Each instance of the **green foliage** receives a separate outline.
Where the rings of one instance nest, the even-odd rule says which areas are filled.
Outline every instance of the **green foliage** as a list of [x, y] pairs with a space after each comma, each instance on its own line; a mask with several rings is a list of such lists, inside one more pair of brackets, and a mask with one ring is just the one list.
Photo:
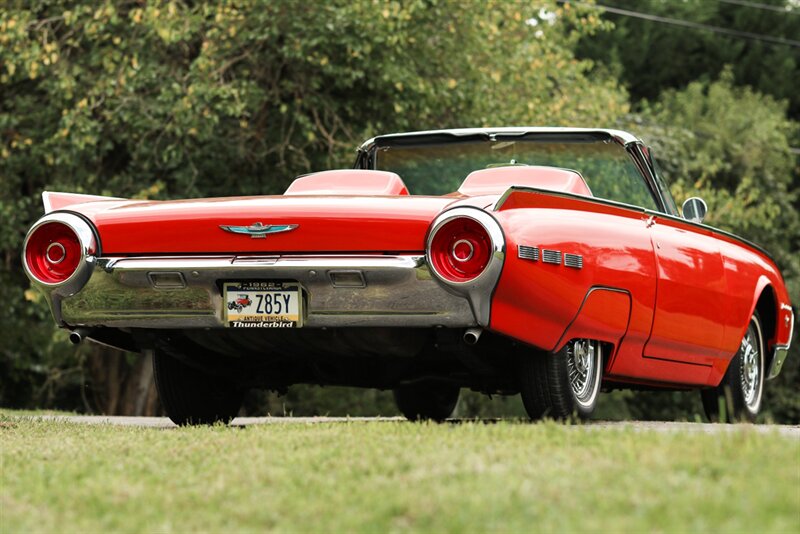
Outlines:
[[[295, 175], [313, 170], [352, 165], [357, 144], [374, 134], [405, 130], [479, 125], [609, 123], [627, 111], [627, 97], [612, 78], [586, 74], [591, 63], [574, 59], [574, 42], [603, 26], [591, 10], [549, 7], [558, 18], [538, 19], [540, 7], [504, 2], [341, 0], [307, 3], [292, 0], [188, 3], [168, 1], [120, 2], [19, 0], [6, 3], [0, 14], [0, 217], [5, 231], [0, 236], [3, 264], [0, 300], [11, 304], [0, 311], [5, 332], [0, 353], [10, 377], [23, 376], [29, 390], [44, 380], [33, 370], [77, 366], [75, 355], [64, 362], [54, 354], [72, 355], [60, 335], [58, 344], [51, 343], [53, 328], [41, 302], [31, 307], [29, 301], [35, 299], [20, 268], [19, 252], [26, 230], [41, 213], [39, 193], [46, 189], [153, 199], [199, 196], [280, 193]], [[33, 403], [38, 397], [15, 393], [5, 384], [0, 397], [1, 403]]]
[[[786, 104], [744, 88], [734, 87], [732, 74], [725, 70], [720, 79], [711, 83], [693, 82], [682, 91], [668, 90], [653, 105], [646, 105], [636, 119], [636, 127], [642, 137], [651, 144], [678, 203], [691, 196], [701, 196], [709, 204], [709, 212], [704, 222], [744, 237], [766, 248], [774, 257], [782, 272], [795, 308], [800, 294], [800, 217], [798, 213], [797, 158], [790, 148], [790, 141], [798, 135], [798, 124], [786, 119]], [[800, 351], [795, 330], [795, 338], [789, 359], [778, 378], [766, 385], [765, 417], [781, 421], [800, 421], [800, 398], [795, 387], [800, 381]], [[634, 403], [657, 410], [658, 398], [638, 393]], [[680, 397], [675, 397], [676, 406], [686, 404]]]
[[[582, 39], [577, 48], [579, 57], [595, 59], [597, 71], [612, 72], [628, 87], [639, 111], [626, 126], [652, 144], [679, 203], [696, 194], [708, 201], [710, 209], [706, 222], [754, 241], [771, 252], [783, 272], [796, 313], [800, 292], [800, 172], [796, 148], [800, 143], [800, 100], [797, 88], [800, 83], [800, 49], [605, 13], [602, 18], [613, 23], [615, 30]], [[787, 0], [768, 0], [764, 2], [793, 12], [783, 13], [751, 6], [699, 0], [679, 2], [656, 0], [604, 0], [601, 4], [742, 31], [795, 39], [800, 32], [800, 16], [795, 4]], [[800, 345], [796, 328], [793, 347], [780, 377], [767, 385], [765, 402], [766, 418], [795, 423], [800, 421], [800, 400], [795, 385], [800, 382]], [[661, 401], [653, 395], [636, 393], [627, 405], [649, 413], [651, 418], [661, 412]], [[689, 400], [676, 393], [674, 402], [691, 410]]]
[[[794, 120], [800, 119], [800, 95], [796, 89], [800, 84], [800, 48], [750, 39], [736, 35], [728, 35], [605, 12], [602, 18], [613, 23], [614, 31], [582, 39], [578, 49], [579, 56], [595, 60], [601, 69], [614, 71], [630, 91], [634, 100], [656, 100], [666, 88], [680, 89], [697, 80], [707, 82], [716, 78], [730, 64], [736, 85], [749, 86], [762, 93], [789, 101], [790, 113]], [[695, 23], [725, 28], [744, 33], [764, 35], [796, 41], [800, 32], [800, 7], [791, 0], [763, 0], [755, 2], [785, 9], [784, 13], [752, 6], [707, 0], [601, 0], [598, 4]]]
[[[586, 79], [588, 64], [573, 59], [569, 46], [597, 25], [578, 15], [565, 14], [556, 25], [541, 25], [543, 34], [536, 39], [526, 22], [536, 11], [503, 2], [476, 5], [418, 0], [404, 4], [363, 0], [304, 5], [294, 2], [218, 2], [191, 7], [175, 2], [151, 2], [144, 5], [87, 2], [67, 7], [44, 2], [32, 9], [9, 9], [1, 17], [4, 105], [0, 126], [7, 136], [3, 156], [8, 192], [32, 196], [43, 186], [129, 196], [162, 198], [180, 196], [278, 192], [299, 172], [352, 164], [354, 144], [375, 133], [422, 128], [516, 122], [566, 124], [578, 120], [611, 121], [626, 109], [625, 98], [611, 79]], [[17, 221], [25, 222], [31, 211], [25, 208]]]
[[797, 158], [790, 150], [790, 141], [798, 134], [798, 125], [787, 119], [785, 104], [743, 88], [733, 87], [730, 73], [723, 73], [721, 79], [709, 84], [694, 82], [682, 91], [667, 91], [654, 105], [645, 107], [640, 117], [645, 123], [639, 127], [640, 134], [653, 145], [655, 154], [679, 204], [687, 197], [699, 194], [709, 203], [709, 213], [705, 222], [749, 239], [765, 247], [773, 253], [782, 269], [792, 295], [800, 294], [800, 218], [794, 206], [798, 199], [798, 191], [792, 175], [797, 171]]
[[[26, 230], [41, 213], [39, 194], [45, 189], [156, 199], [198, 196], [280, 193], [297, 173], [352, 165], [355, 145], [372, 135], [396, 131], [482, 125], [535, 125], [612, 126], [630, 111], [626, 93], [609, 73], [617, 73], [631, 88], [636, 98], [651, 97], [631, 129], [651, 140], [680, 199], [698, 189], [711, 205], [710, 222], [753, 239], [773, 252], [786, 275], [792, 296], [800, 295], [800, 244], [798, 240], [797, 162], [788, 149], [797, 127], [786, 119], [787, 105], [735, 84], [748, 83], [797, 107], [797, 59], [795, 51], [730, 40], [714, 35], [678, 33], [674, 30], [616, 18], [614, 33], [593, 8], [502, 1], [460, 2], [453, 0], [341, 0], [307, 3], [292, 0], [187, 2], [163, 1], [11, 0], [0, 11], [0, 208], [2, 267], [0, 274], [0, 319], [4, 333], [0, 346], [0, 404], [30, 405], [54, 402], [72, 409], [86, 405], [79, 394], [82, 353], [68, 346], [63, 333], [55, 333], [44, 302], [29, 287], [20, 267], [19, 253]], [[645, 7], [712, 23], [733, 13], [731, 6], [705, 2], [648, 2]], [[797, 379], [799, 356], [793, 354], [774, 393], [781, 420], [799, 420], [798, 395], [786, 386]], [[733, 28], [790, 36], [800, 18], [759, 13], [754, 27], [736, 14]], [[470, 398], [460, 407], [464, 414], [491, 414], [503, 411]], [[356, 406], [386, 406], [386, 397], [353, 396]], [[638, 410], [627, 397], [615, 403], [627, 414]], [[735, 66], [717, 82], [708, 82], [727, 62]], [[301, 405], [299, 397], [291, 409], [326, 412], [329, 408]], [[509, 413], [517, 413], [518, 404], [510, 402]], [[576, 57], [576, 46], [587, 59]]]

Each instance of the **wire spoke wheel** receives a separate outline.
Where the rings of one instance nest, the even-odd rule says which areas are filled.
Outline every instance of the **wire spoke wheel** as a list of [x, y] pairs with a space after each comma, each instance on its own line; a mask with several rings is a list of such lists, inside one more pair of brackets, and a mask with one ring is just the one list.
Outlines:
[[594, 394], [594, 383], [598, 375], [598, 362], [596, 356], [599, 352], [596, 342], [588, 340], [576, 340], [567, 344], [567, 359], [566, 361], [571, 389], [576, 401], [584, 405], [591, 401]]
[[756, 411], [760, 403], [761, 391], [761, 352], [755, 328], [755, 324], [751, 322], [743, 339], [739, 353], [742, 359], [740, 367], [740, 379], [743, 396], [745, 404], [751, 411]]
[[532, 354], [522, 360], [520, 389], [526, 410], [532, 419], [547, 417], [562, 419], [576, 415], [582, 418], [588, 417], [593, 411], [596, 405], [600, 390], [603, 371], [603, 356], [601, 343], [595, 340], [583, 339], [572, 339], [559, 352]]
[[765, 374], [765, 347], [760, 318], [758, 313], [754, 313], [743, 336], [739, 349], [731, 360], [728, 368], [719, 385], [715, 388], [706, 389], [701, 391], [703, 406], [707, 416], [711, 421], [736, 422], [744, 420], [753, 422], [758, 414], [762, 403]]

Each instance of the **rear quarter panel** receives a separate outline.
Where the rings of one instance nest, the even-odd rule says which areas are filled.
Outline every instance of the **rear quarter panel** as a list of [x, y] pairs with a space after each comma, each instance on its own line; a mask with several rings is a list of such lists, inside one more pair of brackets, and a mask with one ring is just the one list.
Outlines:
[[[734, 237], [704, 226], [698, 229], [686, 223], [688, 231], [700, 231], [714, 237], [722, 259], [724, 283], [727, 288], [725, 302], [697, 303], [698, 306], [725, 306], [710, 328], [718, 329], [714, 361], [709, 365], [686, 365], [679, 362], [646, 357], [644, 348], [652, 333], [658, 279], [657, 262], [649, 228], [652, 214], [641, 210], [544, 192], [526, 191], [510, 195], [494, 214], [504, 231], [507, 246], [506, 261], [492, 301], [491, 329], [547, 351], [558, 351], [571, 337], [586, 336], [612, 343], [616, 348], [607, 361], [606, 377], [626, 382], [705, 385], [716, 385], [736, 352], [761, 294], [769, 286], [774, 293], [774, 326], [765, 333], [770, 355], [774, 346], [789, 344], [789, 325], [786, 319], [791, 312], [788, 294], [778, 268], [763, 252]], [[584, 268], [576, 269], [542, 262], [543, 249], [582, 255]], [[518, 258], [519, 245], [540, 248], [539, 261]]]
[[[643, 211], [547, 194], [529, 193], [506, 204], [495, 215], [503, 228], [507, 243], [506, 262], [494, 296], [491, 325], [492, 329], [545, 350], [558, 350], [568, 340], [565, 335], [586, 302], [586, 316], [574, 328], [593, 329], [597, 338], [615, 344], [615, 356], [640, 357], [652, 324], [656, 276], [655, 260]], [[583, 267], [579, 269], [542, 262], [519, 258], [517, 252], [520, 245], [582, 255]], [[617, 290], [605, 291], [589, 297], [591, 290]], [[620, 329], [624, 335], [624, 341], [620, 344]]]

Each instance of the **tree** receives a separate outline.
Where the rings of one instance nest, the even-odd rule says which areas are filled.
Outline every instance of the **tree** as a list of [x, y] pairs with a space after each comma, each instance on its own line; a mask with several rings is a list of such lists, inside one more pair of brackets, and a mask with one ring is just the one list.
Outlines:
[[754, 34], [796, 41], [800, 31], [800, 8], [791, 0], [764, 0], [747, 5], [722, 1], [692, 0], [685, 1], [663, 0], [601, 0], [598, 4], [628, 11], [732, 30], [740, 35], [721, 34], [695, 27], [691, 28], [598, 9], [604, 19], [613, 23], [615, 30], [582, 38], [578, 48], [578, 56], [591, 59], [616, 73], [629, 90], [634, 101], [657, 99], [664, 90], [684, 88], [693, 81], [710, 82], [720, 76], [726, 66], [731, 66], [734, 85], [749, 86], [761, 93], [789, 101], [789, 117], [800, 120], [800, 97], [796, 89], [800, 84], [800, 48], [786, 44], [756, 40], [740, 34]]
[[[786, 103], [759, 94], [748, 88], [734, 87], [732, 73], [726, 69], [719, 79], [710, 83], [692, 82], [682, 91], [666, 90], [658, 101], [645, 106], [635, 118], [636, 128], [647, 142], [651, 144], [678, 203], [691, 196], [701, 196], [708, 202], [709, 212], [704, 222], [744, 237], [764, 247], [771, 252], [782, 272], [794, 305], [800, 292], [800, 215], [795, 208], [799, 192], [793, 179], [798, 162], [790, 147], [790, 140], [796, 137], [799, 125], [786, 117]], [[800, 422], [800, 400], [795, 387], [800, 380], [800, 352], [796, 338], [789, 357], [779, 377], [766, 387], [765, 415], [779, 421]], [[644, 395], [636, 395], [632, 401], [642, 413], [660, 409]], [[684, 406], [693, 405], [685, 400]]]
[[[750, 239], [771, 251], [783, 273], [792, 298], [800, 294], [800, 168], [796, 148], [800, 143], [800, 98], [796, 89], [800, 81], [800, 48], [647, 20], [598, 8], [597, 14], [613, 24], [613, 30], [582, 38], [577, 49], [579, 57], [595, 60], [595, 71], [614, 73], [629, 89], [635, 113], [626, 125], [653, 145], [679, 202], [691, 195], [700, 195], [709, 202], [710, 212], [706, 222]], [[745, 32], [793, 40], [800, 34], [800, 15], [796, 3], [785, 0], [770, 0], [749, 5], [725, 1], [605, 0], [598, 3], [616, 8]], [[800, 378], [800, 348], [795, 336], [792, 352], [780, 378], [769, 384], [765, 406], [778, 421], [800, 422], [800, 400], [794, 386]], [[632, 415], [639, 417], [664, 417], [658, 398], [638, 393], [627, 400]], [[700, 410], [696, 399], [674, 394], [671, 400], [682, 405], [684, 410]]]
[[[136, 369], [147, 369], [139, 360], [118, 359], [119, 373], [106, 364], [112, 356], [99, 348], [60, 360], [72, 352], [62, 335], [55, 336], [45, 306], [21, 273], [19, 253], [26, 229], [41, 213], [39, 194], [44, 189], [155, 199], [196, 196], [278, 193], [300, 172], [352, 165], [355, 144], [377, 133], [415, 129], [506, 124], [563, 125], [581, 123], [610, 124], [627, 111], [627, 96], [612, 77], [588, 73], [591, 64], [573, 56], [576, 41], [602, 26], [591, 10], [503, 2], [336, 0], [322, 3], [293, 1], [127, 2], [16, 0], [0, 11], [0, 209], [5, 231], [0, 237], [4, 268], [0, 280], [0, 299], [12, 305], [0, 312], [7, 333], [0, 356], [11, 380], [2, 391], [2, 404], [31, 402], [31, 396], [16, 397], [44, 380], [36, 370], [67, 366], [95, 372], [94, 387], [117, 380], [140, 382]], [[130, 403], [109, 400], [105, 390], [100, 405], [120, 407]], [[79, 366], [76, 357], [96, 364]]]

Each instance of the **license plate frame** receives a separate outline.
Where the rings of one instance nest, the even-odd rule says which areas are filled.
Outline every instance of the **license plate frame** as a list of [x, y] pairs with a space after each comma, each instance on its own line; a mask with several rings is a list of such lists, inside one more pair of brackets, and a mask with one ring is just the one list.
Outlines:
[[303, 295], [301, 285], [296, 282], [268, 281], [228, 281], [223, 283], [223, 317], [225, 328], [302, 328], [303, 320]]

